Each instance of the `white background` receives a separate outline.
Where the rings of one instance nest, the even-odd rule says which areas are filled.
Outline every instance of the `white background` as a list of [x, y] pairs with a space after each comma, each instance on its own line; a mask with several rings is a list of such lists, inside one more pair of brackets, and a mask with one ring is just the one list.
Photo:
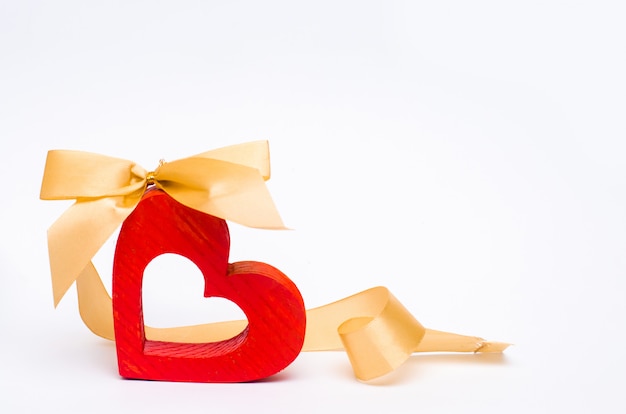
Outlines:
[[[625, 210], [626, 11], [619, 1], [529, 1], [349, 2], [71, 1], [41, 2], [0, 0], [0, 119], [2, 191], [0, 253], [0, 407], [2, 412], [327, 412], [337, 407], [355, 412], [624, 412], [626, 223]], [[37, 199], [46, 153], [50, 149], [80, 149], [133, 160], [152, 170], [161, 158], [172, 160], [226, 145], [261, 139], [270, 140], [273, 176], [268, 185], [285, 223], [294, 231], [274, 232], [231, 226], [231, 260], [261, 260], [280, 268], [296, 282], [310, 308], [376, 285], [386, 285], [425, 326], [515, 343], [503, 356], [416, 355], [394, 373], [370, 385], [355, 381], [344, 353], [306, 353], [270, 381], [251, 384], [181, 384], [121, 380], [117, 374], [114, 345], [92, 335], [80, 322], [74, 290], [53, 310], [45, 231], [69, 204]], [[146, 318], [157, 324], [199, 322], [227, 318], [238, 312], [216, 300], [202, 300], [202, 279], [186, 261], [163, 261], [147, 270]], [[96, 256], [97, 266], [109, 285], [114, 238]]]

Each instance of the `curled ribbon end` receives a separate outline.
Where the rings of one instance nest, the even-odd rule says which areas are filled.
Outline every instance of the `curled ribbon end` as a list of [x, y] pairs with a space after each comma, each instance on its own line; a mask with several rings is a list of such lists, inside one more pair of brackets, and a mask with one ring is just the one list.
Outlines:
[[373, 300], [381, 306], [376, 315], [365, 317], [358, 317], [349, 319], [338, 327], [338, 333], [352, 365], [357, 380], [368, 381], [389, 373], [407, 360], [422, 340], [427, 331], [394, 296], [385, 288], [375, 288], [370, 291]]

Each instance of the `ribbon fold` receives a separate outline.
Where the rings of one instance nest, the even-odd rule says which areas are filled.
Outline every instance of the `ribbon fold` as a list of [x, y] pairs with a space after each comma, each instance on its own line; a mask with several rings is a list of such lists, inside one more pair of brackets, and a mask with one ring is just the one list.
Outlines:
[[[40, 196], [44, 200], [77, 200], [53, 224], [47, 232], [54, 301], [55, 307], [76, 280], [80, 315], [86, 326], [97, 335], [114, 341], [112, 302], [91, 260], [100, 248], [137, 205], [148, 185], [155, 185], [183, 204], [206, 213], [250, 227], [273, 229], [285, 228], [264, 182], [270, 178], [269, 150], [267, 141], [257, 141], [218, 149], [170, 162], [161, 162], [157, 169], [149, 172], [131, 161], [80, 151], [53, 150], [48, 152]], [[385, 287], [376, 287], [318, 308], [307, 310], [307, 324], [303, 351], [346, 350], [357, 379], [368, 380], [386, 374], [399, 366], [415, 352], [502, 352], [510, 344], [486, 341], [478, 337], [460, 335], [424, 328]], [[147, 339], [175, 342], [214, 342], [234, 337], [246, 327], [247, 321], [241, 320], [171, 328], [145, 327]]]

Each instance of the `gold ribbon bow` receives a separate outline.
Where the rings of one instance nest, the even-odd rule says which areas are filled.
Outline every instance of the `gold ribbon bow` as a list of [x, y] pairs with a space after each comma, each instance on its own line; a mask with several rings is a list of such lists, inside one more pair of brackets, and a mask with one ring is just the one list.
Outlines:
[[[264, 140], [218, 149], [160, 165], [155, 171], [148, 172], [133, 162], [86, 152], [57, 150], [48, 152], [40, 198], [46, 200], [77, 200], [48, 230], [48, 242], [55, 307], [73, 283], [77, 282], [80, 316], [88, 328], [105, 339], [114, 340], [112, 301], [91, 261], [99, 249], [136, 206], [148, 185], [155, 185], [183, 204], [206, 213], [251, 227], [277, 229], [284, 227], [264, 182], [270, 176], [268, 143]], [[478, 337], [460, 335], [424, 328], [385, 287], [376, 287], [324, 306], [308, 310], [306, 331], [303, 351], [334, 350], [345, 349], [358, 379], [367, 380], [386, 374], [399, 366], [414, 352], [446, 351], [451, 352], [501, 352], [509, 346], [505, 343], [490, 342]], [[145, 327], [146, 337], [153, 340], [200, 343], [218, 341], [233, 337], [245, 328], [247, 320], [170, 328]]]
[[167, 163], [162, 162], [154, 172], [148, 172], [134, 162], [85, 152], [58, 150], [48, 152], [40, 197], [44, 200], [76, 199], [75, 203], [47, 231], [54, 300], [56, 306], [99, 249], [132, 211], [141, 198], [148, 184], [153, 184], [183, 204], [206, 213], [251, 227], [274, 229], [284, 228], [283, 224], [264, 182], [270, 175], [268, 142], [258, 141], [215, 150]]

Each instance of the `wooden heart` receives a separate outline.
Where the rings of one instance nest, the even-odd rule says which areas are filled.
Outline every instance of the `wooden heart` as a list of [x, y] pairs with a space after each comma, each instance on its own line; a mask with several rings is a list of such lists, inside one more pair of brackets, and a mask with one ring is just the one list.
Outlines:
[[[230, 244], [228, 228], [225, 221], [182, 205], [160, 190], [152, 189], [147, 191], [135, 209], [122, 225], [116, 247], [113, 269], [113, 305], [115, 338], [120, 376], [127, 378], [154, 380], [200, 382], [246, 382], [268, 377], [287, 367], [298, 355], [303, 345], [306, 321], [306, 313], [301, 295], [294, 283], [279, 270], [265, 263], [247, 262], [228, 263]], [[205, 283], [204, 297], [220, 297], [230, 300], [242, 309], [248, 320], [248, 326], [235, 337], [221, 341], [201, 344], [146, 340], [143, 317], [142, 290], [144, 268], [156, 257], [165, 253], [174, 253], [190, 259], [202, 272]]]

